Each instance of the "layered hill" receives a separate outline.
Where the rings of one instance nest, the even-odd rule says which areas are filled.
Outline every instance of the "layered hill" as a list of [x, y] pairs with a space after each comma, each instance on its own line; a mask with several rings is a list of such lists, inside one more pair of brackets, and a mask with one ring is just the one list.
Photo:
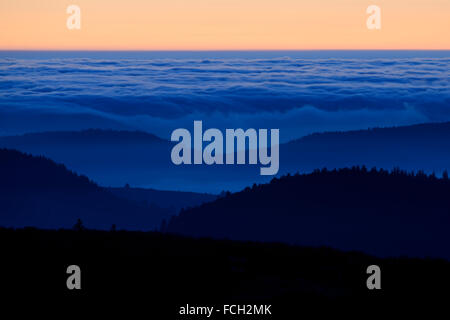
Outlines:
[[137, 188], [126, 186], [127, 187], [105, 188], [110, 192], [119, 197], [143, 204], [153, 204], [159, 207], [171, 209], [174, 214], [178, 214], [179, 210], [185, 208], [197, 206], [203, 203], [212, 201], [218, 198], [219, 196], [205, 193], [184, 192], [176, 191], [159, 190], [144, 188]]
[[[88, 176], [103, 186], [122, 187], [127, 183], [135, 187], [171, 190], [218, 193], [224, 190], [238, 191], [254, 183], [267, 183], [272, 178], [259, 175], [259, 165], [221, 166], [194, 165], [188, 166], [177, 166], [172, 164], [170, 154], [173, 143], [148, 133], [139, 132], [101, 130], [88, 130], [76, 132], [53, 132], [28, 134], [20, 136], [0, 137], [0, 147], [12, 148], [35, 155], [43, 155], [66, 165], [69, 169]], [[280, 174], [300, 172], [311, 172], [317, 168], [339, 168], [357, 165], [390, 169], [397, 167], [408, 170], [423, 170], [428, 173], [436, 172], [438, 176], [446, 169], [450, 169], [450, 123], [432, 123], [420, 125], [341, 132], [317, 133], [280, 145]]]
[[14, 227], [31, 226], [45, 228], [71, 228], [80, 218], [86, 227], [97, 229], [110, 229], [114, 223], [118, 229], [122, 228], [134, 230], [152, 230], [159, 226], [162, 220], [168, 217], [171, 212], [153, 205], [141, 205], [118, 197], [98, 186], [86, 177], [78, 175], [66, 169], [64, 165], [58, 164], [46, 158], [28, 155], [14, 150], [0, 149], [0, 226], [10, 226]]
[[329, 132], [312, 134], [286, 144], [281, 147], [284, 166], [284, 172], [296, 172], [297, 170], [309, 172], [317, 168], [327, 167], [332, 169], [360, 165], [390, 169], [397, 167], [407, 170], [423, 170], [429, 173], [441, 174], [445, 170], [450, 168], [450, 122], [385, 128], [375, 128], [364, 130], [341, 132]]
[[277, 241], [312, 246], [329, 246], [346, 250], [358, 250], [381, 256], [395, 256], [399, 255], [418, 256], [450, 257], [448, 246], [450, 239], [448, 228], [450, 224], [450, 183], [448, 179], [439, 179], [433, 176], [428, 176], [421, 172], [417, 174], [408, 174], [399, 170], [388, 171], [355, 167], [351, 169], [314, 171], [313, 173], [275, 178], [268, 184], [254, 186], [193, 209], [182, 211], [178, 217], [173, 217], [168, 226], [169, 232], [202, 237], [227, 238], [236, 240]]

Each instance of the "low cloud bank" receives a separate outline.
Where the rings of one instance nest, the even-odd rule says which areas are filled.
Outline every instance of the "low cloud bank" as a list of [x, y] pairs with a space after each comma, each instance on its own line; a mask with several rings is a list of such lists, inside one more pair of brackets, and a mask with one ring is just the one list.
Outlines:
[[191, 127], [194, 120], [202, 120], [207, 127], [226, 128], [280, 128], [282, 142], [313, 132], [335, 130], [344, 130], [450, 120], [450, 58], [360, 59], [212, 59], [206, 60], [196, 59], [110, 60], [77, 58], [73, 59], [46, 59], [34, 60], [0, 59], [0, 72], [3, 78], [0, 82], [0, 134], [14, 134], [33, 131], [77, 130], [95, 127], [102, 128], [144, 130], [168, 139], [172, 130], [181, 127]]

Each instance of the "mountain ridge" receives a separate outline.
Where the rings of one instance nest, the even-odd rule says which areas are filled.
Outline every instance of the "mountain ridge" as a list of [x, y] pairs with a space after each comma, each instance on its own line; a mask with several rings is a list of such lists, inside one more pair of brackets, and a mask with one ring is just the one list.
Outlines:
[[[249, 165], [223, 166], [198, 165], [194, 166], [174, 165], [170, 156], [173, 143], [146, 133], [128, 133], [121, 131], [117, 133], [108, 130], [110, 137], [107, 142], [77, 133], [70, 134], [81, 137], [74, 142], [56, 137], [57, 142], [31, 135], [17, 138], [0, 137], [0, 147], [6, 147], [37, 155], [42, 155], [64, 164], [70, 169], [88, 176], [104, 187], [121, 187], [127, 184], [140, 188], [151, 188], [159, 190], [175, 190], [218, 194], [225, 190], [238, 191], [253, 183], [268, 183], [272, 177], [260, 176], [258, 167]], [[365, 130], [319, 133], [311, 135], [280, 145], [280, 168], [278, 176], [289, 173], [302, 172], [311, 172], [315, 169], [325, 167], [330, 169], [364, 165], [370, 168], [375, 166], [390, 169], [397, 167], [407, 170], [423, 170], [428, 173], [434, 172], [440, 176], [445, 169], [450, 170], [450, 122], [441, 122], [407, 126], [376, 128]], [[104, 131], [91, 130], [91, 134]], [[47, 133], [52, 137], [58, 133]], [[141, 134], [145, 137], [139, 138]]]
[[100, 187], [85, 176], [70, 171], [63, 165], [41, 156], [37, 157], [14, 150], [0, 149], [0, 225], [18, 227], [31, 226], [43, 228], [71, 228], [79, 218], [88, 228], [108, 230], [113, 224], [118, 228], [124, 228], [132, 230], [153, 230], [157, 228], [163, 219], [167, 219], [173, 212], [153, 205], [145, 206], [117, 197], [105, 189]]
[[391, 171], [354, 167], [337, 170], [316, 170], [312, 173], [289, 175], [274, 179], [268, 184], [254, 185], [243, 190], [198, 207], [182, 211], [180, 215], [171, 219], [167, 228], [167, 232], [200, 237], [224, 238], [234, 240], [276, 242], [283, 242], [311, 246], [329, 246], [345, 250], [358, 250], [381, 256], [432, 256], [450, 258], [447, 245], [450, 241], [446, 226], [450, 225], [450, 182], [447, 174], [445, 179], [438, 179], [434, 175], [429, 176], [420, 171], [415, 174], [402, 171], [398, 169]]

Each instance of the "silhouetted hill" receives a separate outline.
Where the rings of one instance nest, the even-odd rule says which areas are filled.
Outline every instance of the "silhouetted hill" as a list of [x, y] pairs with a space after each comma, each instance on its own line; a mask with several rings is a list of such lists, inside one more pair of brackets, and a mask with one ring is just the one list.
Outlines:
[[259, 169], [255, 166], [175, 166], [171, 160], [171, 150], [174, 144], [167, 140], [163, 140], [151, 134], [140, 132], [117, 131], [92, 129], [78, 132], [56, 132], [32, 133], [19, 136], [0, 137], [0, 147], [15, 149], [35, 155], [42, 155], [67, 166], [69, 169], [87, 176], [103, 186], [112, 187], [122, 187], [127, 184], [137, 187], [165, 190], [173, 190], [218, 193], [232, 186], [243, 188], [259, 177]]
[[183, 208], [198, 206], [200, 204], [212, 201], [218, 198], [219, 196], [205, 193], [182, 192], [176, 191], [167, 191], [151, 189], [127, 187], [123, 187], [121, 188], [105, 188], [110, 192], [119, 197], [127, 199], [136, 202], [146, 204], [154, 204], [163, 208], [170, 208], [176, 213]]
[[[214, 305], [223, 311], [223, 304], [271, 304], [272, 315], [260, 316], [256, 319], [297, 319], [296, 315], [310, 309], [320, 320], [325, 313], [335, 317], [337, 312], [361, 315], [355, 308], [367, 308], [371, 313], [398, 310], [411, 310], [411, 303], [417, 301], [422, 306], [427, 302], [433, 302], [433, 311], [441, 302], [443, 309], [448, 301], [447, 289], [450, 284], [450, 262], [441, 260], [421, 259], [381, 259], [355, 252], [349, 253], [327, 248], [311, 248], [269, 243], [250, 243], [187, 238], [151, 232], [125, 232], [50, 230], [46, 231], [31, 229], [10, 230], [0, 228], [0, 241], [3, 245], [0, 272], [3, 276], [2, 291], [8, 293], [2, 301], [13, 296], [21, 302], [26, 298], [48, 301], [61, 307], [61, 302], [73, 307], [76, 300], [76, 310], [93, 305], [103, 313], [108, 311], [117, 312], [117, 307], [148, 312], [156, 319], [176, 319], [181, 306], [190, 305]], [[73, 263], [81, 267], [81, 290], [66, 290], [67, 267]], [[381, 290], [368, 290], [366, 286], [367, 267], [374, 264], [381, 268]], [[222, 316], [218, 312], [213, 319], [231, 319], [230, 315]], [[104, 309], [98, 306], [105, 300]], [[202, 319], [198, 316], [185, 319]], [[248, 315], [243, 318], [255, 319]]]
[[[43, 155], [64, 164], [70, 169], [86, 175], [104, 186], [121, 187], [127, 184], [137, 187], [158, 189], [218, 193], [224, 190], [238, 191], [253, 183], [267, 183], [272, 178], [259, 175], [259, 166], [208, 166], [204, 165], [180, 166], [173, 165], [170, 158], [172, 143], [147, 133], [137, 132], [98, 130], [89, 130], [77, 132], [55, 132], [28, 134], [22, 136], [0, 137], [0, 147], [12, 148], [35, 155]], [[320, 133], [307, 136], [280, 146], [280, 174], [299, 172], [311, 172], [316, 168], [326, 167], [330, 169], [361, 165], [390, 169], [397, 167], [408, 170], [423, 170], [428, 173], [436, 172], [439, 176], [444, 169], [450, 169], [450, 123], [434, 123], [428, 124], [390, 128], [379, 128], [359, 131]]]
[[154, 206], [138, 205], [127, 200], [119, 198], [104, 189], [99, 187], [84, 176], [80, 176], [66, 169], [66, 167], [43, 157], [36, 157], [13, 150], [0, 149], [0, 225], [17, 227], [26, 226], [33, 226], [45, 228], [72, 227], [79, 217], [88, 228], [110, 229], [113, 223], [119, 228], [138, 230], [149, 230], [159, 226], [163, 218], [167, 218], [171, 211]]
[[187, 235], [260, 241], [279, 241], [304, 245], [320, 246], [324, 245], [347, 250], [358, 250], [382, 256], [395, 255], [450, 257], [448, 246], [450, 239], [448, 228], [450, 224], [450, 183], [448, 179], [439, 179], [420, 173], [414, 175], [395, 170], [391, 172], [354, 168], [335, 171], [321, 170], [310, 174], [289, 176], [273, 179], [270, 184], [253, 186], [242, 191], [190, 210], [182, 211], [178, 217], [173, 217], [168, 226], [168, 231]]

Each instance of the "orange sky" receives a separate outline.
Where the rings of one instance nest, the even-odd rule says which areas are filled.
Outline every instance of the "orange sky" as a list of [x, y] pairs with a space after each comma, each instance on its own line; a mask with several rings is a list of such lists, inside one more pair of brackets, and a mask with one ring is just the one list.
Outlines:
[[[450, 49], [450, 0], [259, 0], [0, 0], [0, 49], [7, 50], [21, 49], [74, 50], [234, 50], [329, 49]], [[382, 30], [367, 30], [366, 23], [367, 17], [366, 8], [374, 3], [382, 8]], [[72, 3], [81, 7], [81, 30], [68, 30], [66, 26], [66, 7]]]

